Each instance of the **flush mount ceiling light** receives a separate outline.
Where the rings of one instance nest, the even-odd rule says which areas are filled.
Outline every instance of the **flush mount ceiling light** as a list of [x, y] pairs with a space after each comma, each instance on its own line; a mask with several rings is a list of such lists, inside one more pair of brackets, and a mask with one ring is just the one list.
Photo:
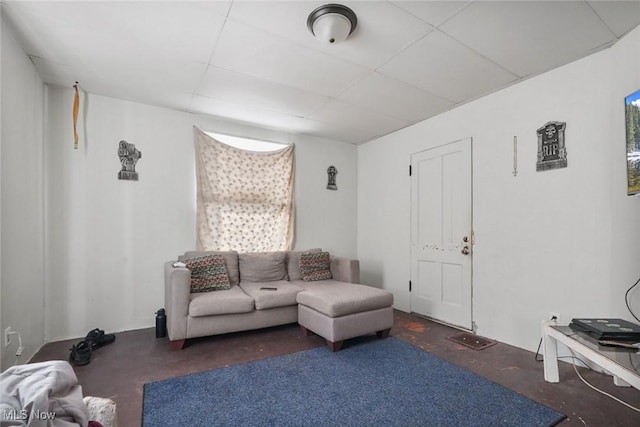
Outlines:
[[357, 25], [357, 18], [354, 12], [349, 8], [345, 6], [337, 4], [326, 4], [315, 9], [309, 16], [307, 20], [307, 25], [311, 33], [317, 38], [325, 43], [336, 44], [345, 40], [355, 29]]

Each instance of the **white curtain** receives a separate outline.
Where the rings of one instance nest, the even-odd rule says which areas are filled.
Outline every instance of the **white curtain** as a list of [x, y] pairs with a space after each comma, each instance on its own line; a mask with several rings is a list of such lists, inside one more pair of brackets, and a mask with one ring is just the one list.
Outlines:
[[261, 152], [243, 150], [230, 146], [218, 141], [194, 126], [194, 135], [196, 158], [197, 190], [197, 244], [199, 250], [235, 250], [239, 252], [250, 252], [288, 250], [292, 248], [294, 221], [294, 144], [289, 145], [279, 151]]

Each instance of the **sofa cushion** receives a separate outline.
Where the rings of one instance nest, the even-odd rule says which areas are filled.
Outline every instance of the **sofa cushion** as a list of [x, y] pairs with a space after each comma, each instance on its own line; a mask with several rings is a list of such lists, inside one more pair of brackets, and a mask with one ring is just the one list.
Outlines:
[[[303, 290], [312, 289], [328, 288], [330, 289], [339, 286], [343, 286], [349, 282], [340, 281], [333, 279], [327, 279], [327, 280], [308, 282], [310, 281], [298, 280], [289, 282], [300, 286]], [[336, 291], [340, 291], [337, 288]]]
[[[272, 281], [267, 283], [263, 282], [251, 282], [241, 281], [240, 286], [244, 292], [254, 299], [255, 303], [255, 309], [260, 310], [295, 305], [297, 304], [296, 297], [299, 292], [303, 290], [300, 286], [287, 281]], [[261, 289], [266, 287], [269, 288], [274, 288], [277, 290]]]
[[226, 314], [247, 313], [254, 310], [254, 300], [249, 296], [238, 286], [232, 286], [230, 289], [213, 292], [191, 294], [191, 300], [189, 304], [188, 314], [192, 317], [196, 317], [218, 315]]
[[299, 262], [300, 258], [300, 254], [307, 252], [312, 253], [317, 253], [322, 252], [321, 248], [316, 248], [305, 251], [287, 251], [286, 263], [287, 273], [290, 281], [297, 280], [302, 280], [302, 276], [300, 270]]
[[186, 268], [190, 270], [191, 276], [191, 287], [190, 291], [193, 293], [229, 289], [231, 285], [229, 279], [226, 268], [224, 258], [220, 255], [208, 255], [200, 257], [190, 258], [185, 261]]
[[344, 283], [340, 286], [328, 285], [315, 287], [311, 286], [297, 295], [297, 302], [313, 309], [333, 318], [355, 313], [363, 312], [376, 309], [388, 307], [393, 304], [393, 294], [385, 290], [365, 285]]
[[240, 281], [238, 263], [238, 253], [235, 251], [187, 251], [182, 259], [185, 263], [187, 259], [191, 258], [204, 256], [209, 255], [222, 255], [225, 261], [225, 264], [229, 278], [231, 286], [238, 285]]
[[243, 282], [266, 282], [282, 280], [288, 280], [285, 264], [286, 252], [280, 251], [276, 252], [265, 252], [243, 253], [239, 254], [239, 260], [240, 280]]
[[332, 278], [330, 267], [330, 256], [329, 252], [314, 253], [306, 252], [301, 254], [299, 263], [302, 279], [306, 281], [315, 281], [328, 279]]

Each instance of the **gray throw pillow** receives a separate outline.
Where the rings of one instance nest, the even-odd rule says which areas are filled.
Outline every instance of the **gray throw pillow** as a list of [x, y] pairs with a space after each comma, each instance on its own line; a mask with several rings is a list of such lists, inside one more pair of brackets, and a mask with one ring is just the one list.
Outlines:
[[239, 262], [240, 278], [241, 282], [247, 281], [252, 282], [264, 282], [282, 280], [288, 280], [285, 264], [286, 252], [279, 251], [277, 252], [266, 252], [244, 253], [239, 253]]

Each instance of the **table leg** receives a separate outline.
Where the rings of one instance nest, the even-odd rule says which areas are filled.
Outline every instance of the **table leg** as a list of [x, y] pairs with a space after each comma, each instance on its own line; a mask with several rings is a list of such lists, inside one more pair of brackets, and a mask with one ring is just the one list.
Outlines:
[[622, 379], [615, 375], [613, 375], [614, 384], [617, 386], [622, 387], [631, 387], [631, 384], [630, 384]]
[[559, 375], [557, 353], [557, 340], [549, 335], [547, 329], [547, 322], [543, 322], [542, 327], [544, 367], [544, 377], [547, 382], [555, 383], [559, 383]]

